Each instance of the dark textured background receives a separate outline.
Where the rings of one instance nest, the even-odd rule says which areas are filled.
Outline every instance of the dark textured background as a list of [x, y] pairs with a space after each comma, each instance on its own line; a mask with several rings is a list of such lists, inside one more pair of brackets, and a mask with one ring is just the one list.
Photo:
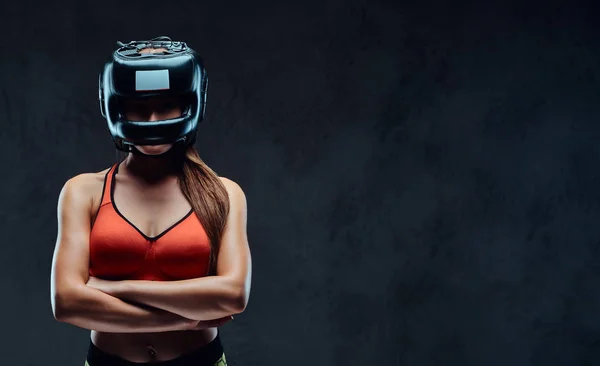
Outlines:
[[252, 296], [247, 311], [221, 330], [231, 365], [545, 365], [597, 365], [600, 361], [600, 229], [597, 219], [600, 212], [598, 40], [596, 7], [582, 2], [466, 2], [333, 0], [202, 2], [115, 1], [55, 3], [24, 0], [3, 3], [0, 13], [2, 41], [0, 65], [0, 143], [3, 149], [0, 225], [3, 235], [0, 267], [2, 325], [1, 365], [83, 365], [89, 332], [53, 320], [50, 305], [50, 266], [56, 231], [56, 202], [61, 185], [74, 174], [105, 169], [115, 161], [115, 153], [97, 106], [97, 73], [116, 42], [166, 35], [186, 41], [205, 58], [210, 77], [207, 117], [199, 132], [198, 147], [204, 160], [219, 173], [241, 184], [249, 202], [249, 231], [254, 263]]

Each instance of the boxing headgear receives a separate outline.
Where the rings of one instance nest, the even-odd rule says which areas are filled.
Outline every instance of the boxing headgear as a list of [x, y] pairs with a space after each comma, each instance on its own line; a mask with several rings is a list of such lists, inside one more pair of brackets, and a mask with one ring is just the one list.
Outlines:
[[[186, 146], [194, 143], [198, 125], [204, 118], [208, 80], [202, 59], [183, 42], [174, 42], [168, 37], [158, 37], [148, 41], [133, 41], [126, 44], [118, 42], [119, 48], [114, 51], [111, 58], [106, 62], [99, 76], [99, 97], [101, 114], [106, 118], [109, 131], [117, 149], [124, 151], [132, 151], [133, 145], [182, 144]], [[124, 102], [128, 100], [144, 99], [150, 97], [174, 97], [181, 101], [183, 108], [181, 117], [166, 120], [152, 121], [128, 121], [124, 114]], [[166, 48], [167, 52], [157, 53], [139, 53], [143, 48]]]

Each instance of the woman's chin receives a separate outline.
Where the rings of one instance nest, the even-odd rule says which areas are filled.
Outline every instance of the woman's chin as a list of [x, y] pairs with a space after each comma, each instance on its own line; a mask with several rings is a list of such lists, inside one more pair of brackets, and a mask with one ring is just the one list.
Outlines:
[[164, 153], [165, 153], [171, 149], [173, 145], [171, 144], [164, 144], [162, 145], [137, 145], [135, 146], [137, 150], [146, 155], [160, 155]]

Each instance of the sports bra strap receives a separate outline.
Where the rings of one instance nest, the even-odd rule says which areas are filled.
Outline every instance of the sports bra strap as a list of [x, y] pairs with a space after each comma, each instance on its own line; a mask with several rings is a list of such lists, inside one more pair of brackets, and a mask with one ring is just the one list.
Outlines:
[[113, 178], [117, 165], [118, 164], [114, 164], [109, 170], [106, 174], [105, 177], [103, 187], [103, 195], [102, 197], [101, 206], [111, 202], [111, 190], [112, 186]]

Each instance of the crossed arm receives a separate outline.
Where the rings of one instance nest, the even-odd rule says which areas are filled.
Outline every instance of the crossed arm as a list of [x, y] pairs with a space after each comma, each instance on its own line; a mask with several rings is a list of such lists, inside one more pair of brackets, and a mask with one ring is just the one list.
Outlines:
[[86, 285], [123, 300], [143, 304], [170, 312], [191, 319], [200, 321], [216, 319], [243, 312], [248, 302], [251, 280], [251, 260], [246, 231], [247, 213], [246, 202], [244, 194], [240, 187], [231, 181], [227, 181], [226, 185], [230, 199], [230, 210], [219, 251], [216, 276], [168, 282], [135, 280], [111, 281], [94, 278], [90, 278]]
[[82, 328], [108, 332], [160, 332], [217, 326], [231, 315], [242, 312], [245, 308], [249, 298], [251, 277], [251, 261], [246, 232], [246, 200], [241, 188], [231, 181], [224, 180], [230, 199], [230, 210], [219, 251], [216, 276], [180, 281], [165, 282], [151, 281], [109, 281], [88, 277], [88, 261], [89, 255], [87, 242], [91, 228], [89, 217], [93, 205], [88, 193], [94, 190], [93, 177], [82, 175], [68, 181], [61, 191], [58, 209], [59, 230], [52, 264], [51, 283], [51, 301], [53, 313], [56, 319]]

